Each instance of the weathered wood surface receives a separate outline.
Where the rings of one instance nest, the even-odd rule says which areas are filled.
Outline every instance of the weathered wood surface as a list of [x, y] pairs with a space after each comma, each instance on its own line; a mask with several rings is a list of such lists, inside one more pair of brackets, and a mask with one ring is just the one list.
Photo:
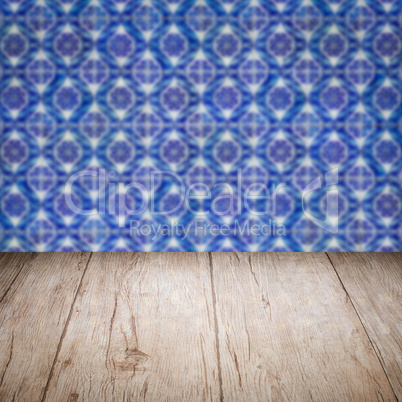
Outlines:
[[276, 254], [268, 253], [212, 253], [214, 291], [216, 296], [216, 306], [223, 393], [225, 400], [366, 400], [395, 400], [393, 392], [362, 325], [334, 270], [325, 254], [295, 253]]
[[0, 400], [54, 401], [61, 400], [322, 400], [396, 400], [394, 393], [401, 399], [401, 259], [401, 254], [331, 254], [287, 253], [280, 254], [266, 253], [171, 253], [61, 254], [5, 254], [0, 254]]
[[335, 268], [357, 311], [374, 346], [398, 399], [402, 400], [402, 253], [329, 253], [329, 257]]
[[71, 318], [46, 391], [46, 400], [117, 400], [148, 400], [152, 401], [179, 400], [186, 401], [220, 399], [219, 376], [215, 340], [216, 339], [208, 255], [204, 253], [153, 253], [147, 254], [117, 253], [93, 254], [75, 305]]
[[35, 259], [36, 255], [32, 253], [0, 253], [0, 303], [9, 290], [10, 290], [11, 286], [18, 276], [25, 264], [30, 264]]
[[[37, 401], [41, 399], [72, 304], [90, 254], [72, 254], [64, 253], [52, 254], [45, 253], [36, 255], [34, 259], [28, 254], [23, 257], [12, 255], [10, 261], [5, 257], [6, 267], [2, 267], [0, 280], [2, 289], [4, 285], [3, 280], [8, 282], [8, 289], [0, 304], [0, 401]], [[18, 274], [13, 281], [7, 280], [4, 270], [12, 267], [17, 270]], [[22, 270], [18, 267], [23, 264]], [[4, 263], [3, 258], [0, 263]]]

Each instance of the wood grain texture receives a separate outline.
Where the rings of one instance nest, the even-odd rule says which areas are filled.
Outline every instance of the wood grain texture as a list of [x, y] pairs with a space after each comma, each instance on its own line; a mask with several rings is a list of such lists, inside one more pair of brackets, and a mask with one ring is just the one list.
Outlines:
[[4, 297], [19, 274], [25, 264], [32, 263], [36, 255], [33, 253], [13, 253], [0, 253], [0, 302]]
[[138, 400], [201, 400], [218, 399], [220, 395], [214, 324], [213, 305], [208, 255], [204, 253], [110, 253], [104, 254], [96, 253], [92, 257], [75, 305], [45, 396], [45, 400], [84, 400], [88, 401], [103, 400], [111, 401]]
[[[89, 255], [74, 253], [58, 253], [54, 254], [45, 253], [36, 255], [35, 259], [31, 260], [29, 254], [25, 257], [13, 257], [12, 261], [16, 262], [16, 266], [25, 261], [23, 266], [18, 275], [10, 286], [0, 305], [0, 400], [37, 401], [41, 399], [65, 325], [70, 309], [84, 271]], [[0, 278], [3, 282], [4, 273]]]
[[402, 400], [402, 253], [329, 253], [329, 257], [335, 268], [358, 313], [361, 320], [374, 346], [398, 399]]
[[295, 253], [274, 254], [270, 253], [212, 253], [213, 287], [215, 294], [224, 400], [301, 400], [395, 400], [393, 392], [360, 321], [334, 270], [325, 254]]

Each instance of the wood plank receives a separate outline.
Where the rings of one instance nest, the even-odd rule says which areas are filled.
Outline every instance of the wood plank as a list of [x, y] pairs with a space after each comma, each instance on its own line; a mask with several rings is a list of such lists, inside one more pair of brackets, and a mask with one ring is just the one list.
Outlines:
[[219, 332], [219, 345], [223, 387], [224, 400], [395, 400], [392, 390], [361, 323], [334, 270], [325, 254], [295, 253], [242, 253], [238, 254], [212, 253], [213, 285], [216, 296], [216, 307]]
[[0, 304], [0, 400], [18, 400], [37, 401], [41, 399], [72, 304], [90, 254], [68, 253], [39, 253], [33, 261], [26, 263]]
[[386, 372], [397, 397], [402, 401], [402, 253], [329, 253], [330, 258], [359, 315]]
[[202, 400], [219, 398], [219, 378], [215, 342], [215, 331], [208, 255], [204, 253], [96, 253], [92, 257], [75, 305], [45, 397], [46, 400], [124, 400]]
[[25, 264], [32, 262], [36, 255], [33, 253], [8, 253], [0, 253], [0, 302], [8, 291]]

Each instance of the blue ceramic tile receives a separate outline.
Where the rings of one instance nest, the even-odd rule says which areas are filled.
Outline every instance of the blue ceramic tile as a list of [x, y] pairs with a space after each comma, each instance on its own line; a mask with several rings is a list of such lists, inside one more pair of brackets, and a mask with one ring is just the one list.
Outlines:
[[97, 0], [5, 0], [0, 2], [0, 250], [39, 251], [80, 250], [103, 251], [318, 251], [337, 250], [360, 251], [402, 251], [402, 2], [398, 0]]

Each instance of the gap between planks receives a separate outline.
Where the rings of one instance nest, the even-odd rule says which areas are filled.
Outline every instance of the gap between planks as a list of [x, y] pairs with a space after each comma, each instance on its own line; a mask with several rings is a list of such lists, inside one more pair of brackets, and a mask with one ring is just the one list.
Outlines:
[[142, 398], [160, 400], [191, 400], [220, 399], [212, 297], [210, 269], [207, 253], [134, 253], [118, 253], [102, 255], [94, 255], [88, 268], [63, 340], [46, 396], [46, 400], [59, 400], [68, 397], [89, 400], [122, 400]]
[[[211, 284], [211, 294], [213, 307], [214, 325], [216, 348], [216, 355], [218, 372], [219, 394], [219, 400], [222, 401], [224, 400], [222, 380], [222, 374], [220, 358], [219, 331], [216, 308], [216, 296], [214, 283], [212, 255], [210, 251], [208, 254], [209, 264], [209, 273]], [[48, 389], [54, 373], [56, 363], [58, 359], [63, 343], [63, 341], [67, 332], [68, 328], [77, 298], [82, 286], [83, 281], [92, 257], [94, 253], [91, 253], [88, 260], [85, 268], [81, 277], [80, 282], [74, 297], [64, 329], [60, 339], [54, 359], [41, 400], [43, 402], [46, 400]]]
[[216, 253], [212, 259], [217, 270], [213, 270], [220, 341], [220, 356], [223, 379], [223, 392], [225, 399], [250, 400], [256, 397], [266, 399], [293, 399], [296, 394], [302, 399], [375, 399], [395, 400], [395, 395], [392, 389], [364, 328], [340, 282], [338, 276], [328, 258], [319, 253], [308, 253], [304, 254], [290, 253], [285, 255], [258, 253]]
[[369, 339], [371, 346], [373, 349], [382, 368], [397, 401], [398, 399], [395, 390], [391, 382], [388, 374], [378, 354], [377, 349], [374, 345], [373, 341], [370, 336], [364, 323], [354, 303], [339, 274], [330, 257], [326, 251], [325, 253], [341, 284], [343, 289], [345, 292], [354, 309], [356, 314], [359, 319], [368, 339]]
[[[10, 278], [1, 278], [3, 283], [3, 279], [10, 283], [5, 286], [8, 286], [4, 289], [0, 289], [0, 305], [5, 298], [17, 279], [27, 263], [31, 264], [32, 262], [38, 254], [39, 253], [24, 253], [23, 257], [23, 261], [20, 264], [20, 266], [17, 271], [10, 280]], [[5, 259], [7, 259], [10, 254], [4, 253], [1, 257]], [[9, 272], [5, 272], [5, 276], [8, 276]], [[26, 258], [29, 256], [31, 258]]]
[[208, 255], [210, 267], [210, 271], [211, 289], [213, 305], [214, 322], [216, 349], [217, 357], [218, 373], [219, 387], [219, 391], [220, 401], [224, 401], [223, 388], [222, 372], [221, 365], [220, 351], [219, 336], [219, 328], [216, 307], [216, 295], [214, 282], [213, 275], [213, 264], [211, 252], [209, 252]]
[[47, 381], [61, 335], [63, 331], [73, 299], [89, 257], [90, 253], [39, 253], [35, 254], [25, 253], [5, 253], [0, 256], [0, 295], [2, 299], [0, 306], [0, 369], [1, 373], [0, 390], [0, 400], [20, 399], [40, 400]]
[[[219, 334], [219, 327], [217, 313], [217, 299], [214, 278], [214, 268], [212, 255], [209, 251], [208, 255], [209, 263], [209, 272], [211, 284], [211, 293], [213, 308], [214, 325], [216, 348], [216, 356], [218, 371], [219, 394], [219, 398], [222, 402], [224, 398], [221, 361]], [[55, 367], [63, 342], [65, 335], [67, 331], [76, 301], [81, 288], [88, 267], [91, 260], [92, 254], [91, 253], [82, 276], [69, 312], [68, 318], [65, 325], [50, 372], [42, 399], [43, 402], [46, 398], [48, 388], [54, 372]], [[332, 268], [335, 272], [337, 278], [353, 308], [356, 315], [361, 324], [368, 339], [373, 349], [394, 394], [396, 399], [396, 395], [388, 376], [370, 337], [354, 304], [337, 271], [328, 254], [325, 253]], [[237, 254], [235, 254], [238, 260], [241, 261]]]
[[[218, 375], [219, 393], [220, 400], [224, 399], [224, 392], [222, 383], [221, 350], [221, 346], [219, 342], [219, 326], [218, 319], [216, 285], [214, 279], [214, 265], [212, 255], [212, 253], [208, 253], [209, 263], [209, 273], [211, 285], [211, 292], [213, 312], [215, 337], [216, 343], [216, 354]], [[69, 311], [68, 317], [64, 326], [57, 349], [46, 384], [42, 397], [42, 401], [46, 399], [47, 392], [54, 373], [55, 368], [60, 352], [62, 348], [64, 339], [68, 329], [77, 299], [83, 284], [86, 273], [93, 255], [91, 252], [82, 274]], [[358, 318], [382, 368], [390, 386], [397, 400], [394, 388], [393, 388], [387, 373], [381, 360], [378, 355], [376, 348], [373, 346], [373, 342], [362, 319], [338, 272], [327, 253], [325, 254], [330, 263], [348, 299], [353, 307], [354, 311]], [[30, 264], [34, 258], [32, 258], [28, 261], [24, 261], [17, 273], [1, 298], [3, 300], [6, 296], [9, 290], [20, 274], [24, 266]], [[236, 258], [240, 261], [239, 255], [235, 254]], [[255, 274], [252, 270], [255, 279]]]
[[82, 286], [82, 283], [92, 257], [93, 253], [91, 252], [84, 269], [79, 284], [75, 293], [73, 301], [70, 308], [69, 314], [66, 321], [57, 349], [51, 368], [47, 381], [41, 400], [43, 402], [46, 398], [46, 396], [51, 379], [53, 375], [54, 369], [56, 363], [62, 346], [63, 340], [67, 331], [68, 327], [72, 314], [76, 300]]
[[402, 311], [402, 284], [401, 253], [329, 253], [329, 258], [342, 284], [346, 290], [350, 300], [365, 330], [380, 363], [390, 384], [392, 390], [398, 400], [402, 400], [402, 368], [400, 359], [402, 348], [400, 341], [402, 337], [402, 330], [400, 326], [400, 319]]

